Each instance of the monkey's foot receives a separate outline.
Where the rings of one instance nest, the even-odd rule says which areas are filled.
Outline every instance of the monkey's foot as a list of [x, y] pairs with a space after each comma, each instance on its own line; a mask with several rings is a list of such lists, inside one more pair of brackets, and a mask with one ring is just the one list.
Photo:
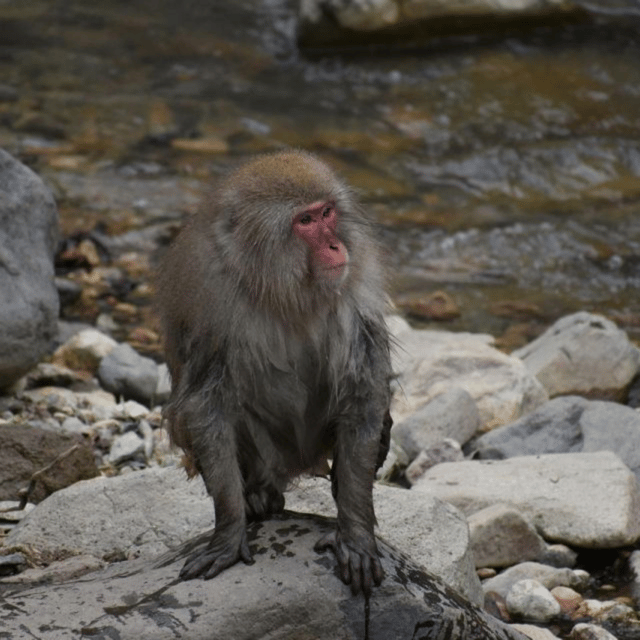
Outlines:
[[259, 488], [248, 489], [245, 496], [245, 511], [248, 522], [263, 520], [272, 514], [281, 513], [284, 509], [285, 500], [283, 493], [270, 484]]
[[244, 525], [240, 534], [224, 531], [215, 530], [211, 540], [206, 548], [195, 553], [187, 560], [180, 573], [180, 578], [186, 581], [200, 576], [206, 579], [211, 579], [229, 567], [241, 560], [246, 564], [253, 564], [254, 560], [249, 549], [246, 532]]
[[346, 584], [350, 584], [352, 592], [355, 596], [361, 591], [368, 595], [374, 585], [379, 586], [383, 580], [384, 574], [378, 555], [376, 543], [372, 535], [361, 536], [362, 540], [358, 540], [358, 536], [349, 536], [337, 530], [320, 539], [314, 547], [315, 551], [320, 552], [329, 548], [333, 550], [338, 563], [341, 580]]

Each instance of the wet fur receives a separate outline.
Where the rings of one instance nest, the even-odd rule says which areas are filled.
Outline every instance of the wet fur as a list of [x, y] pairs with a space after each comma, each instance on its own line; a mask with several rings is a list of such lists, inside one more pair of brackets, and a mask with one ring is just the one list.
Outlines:
[[[339, 527], [369, 540], [375, 519], [370, 495], [375, 469], [388, 450], [389, 362], [389, 339], [383, 316], [385, 300], [378, 248], [368, 224], [349, 189], [318, 159], [300, 151], [260, 157], [224, 180], [205, 207], [187, 223], [166, 255], [157, 284], [167, 360], [173, 380], [172, 395], [165, 413], [172, 442], [184, 450], [189, 473], [201, 472], [216, 507], [216, 525], [234, 529], [240, 516], [237, 501], [244, 505], [246, 519], [261, 518], [284, 507], [283, 491], [292, 478], [316, 466], [328, 454], [333, 457], [333, 487], [339, 510]], [[349, 251], [350, 261], [346, 280], [340, 287], [311, 278], [306, 253], [291, 231], [292, 210], [331, 197], [340, 213], [337, 233]]]

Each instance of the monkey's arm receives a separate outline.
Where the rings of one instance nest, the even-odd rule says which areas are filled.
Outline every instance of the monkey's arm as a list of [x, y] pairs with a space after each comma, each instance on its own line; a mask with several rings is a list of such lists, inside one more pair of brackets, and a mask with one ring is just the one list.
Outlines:
[[207, 547], [195, 553], [185, 564], [180, 574], [182, 579], [190, 579], [201, 576], [207, 579], [212, 578], [228, 567], [241, 560], [248, 564], [253, 562], [247, 541], [242, 479], [236, 452], [236, 440], [233, 427], [225, 417], [221, 409], [220, 390], [215, 381], [210, 380], [192, 388], [191, 392], [184, 390], [179, 405], [180, 428], [188, 430], [189, 455], [195, 458], [195, 464], [214, 503], [215, 515], [215, 530]]
[[337, 530], [317, 542], [316, 549], [320, 551], [330, 546], [336, 554], [342, 581], [350, 585], [354, 595], [362, 591], [368, 594], [374, 584], [379, 586], [384, 576], [379, 558], [374, 533], [375, 517], [373, 505], [372, 488], [381, 448], [381, 442], [384, 438], [383, 429], [390, 426], [388, 415], [390, 366], [385, 326], [365, 328], [359, 346], [360, 365], [356, 378], [351, 381], [352, 393], [337, 425], [337, 434], [332, 471], [333, 494], [338, 507]]

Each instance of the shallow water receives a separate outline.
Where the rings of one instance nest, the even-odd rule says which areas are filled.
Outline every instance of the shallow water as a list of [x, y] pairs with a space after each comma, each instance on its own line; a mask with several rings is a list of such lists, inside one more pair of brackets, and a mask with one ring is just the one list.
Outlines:
[[395, 272], [394, 293], [422, 297], [438, 289], [451, 295], [461, 312], [447, 327], [500, 333], [522, 316], [508, 311], [509, 305], [526, 302], [534, 309], [527, 319], [543, 325], [566, 312], [585, 308], [610, 315], [634, 334], [640, 324], [640, 301], [636, 295], [640, 278], [640, 21], [633, 2], [603, 3], [613, 16], [497, 34], [490, 32], [433, 41], [401, 52], [386, 48], [311, 55], [296, 48], [293, 4], [283, 0], [205, 3], [151, 0], [84, 2], [26, 0], [0, 6], [0, 86], [1, 145], [31, 164], [55, 188], [66, 232], [104, 221], [112, 234], [192, 211], [203, 184], [241, 156], [292, 144], [320, 152], [357, 188], [374, 216], [381, 222]]

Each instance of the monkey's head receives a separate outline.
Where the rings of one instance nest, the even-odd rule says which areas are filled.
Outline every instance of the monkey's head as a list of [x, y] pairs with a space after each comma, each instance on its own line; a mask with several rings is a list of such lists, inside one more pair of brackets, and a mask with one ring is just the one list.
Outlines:
[[216, 236], [227, 236], [219, 245], [224, 253], [223, 259], [238, 275], [255, 299], [265, 301], [271, 308], [278, 307], [284, 311], [293, 304], [299, 307], [308, 306], [310, 301], [326, 301], [338, 297], [354, 274], [354, 258], [361, 254], [364, 219], [350, 189], [322, 162], [313, 155], [300, 151], [288, 151], [256, 157], [226, 178], [220, 190], [220, 207], [216, 221]]

